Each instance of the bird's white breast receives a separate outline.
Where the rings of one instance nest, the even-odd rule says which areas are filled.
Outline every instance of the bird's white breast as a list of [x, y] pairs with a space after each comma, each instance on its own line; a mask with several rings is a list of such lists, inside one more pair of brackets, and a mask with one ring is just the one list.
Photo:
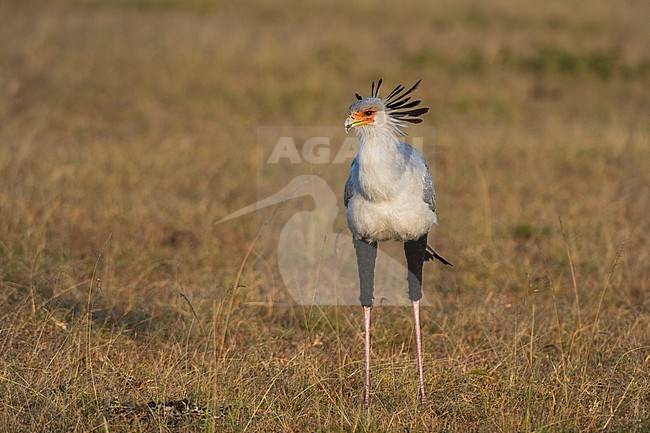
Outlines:
[[349, 201], [346, 214], [349, 227], [351, 231], [361, 238], [379, 242], [390, 240], [404, 241], [417, 239], [428, 232], [434, 224], [437, 224], [437, 216], [423, 199], [423, 191], [419, 182], [414, 178], [412, 173], [406, 173], [406, 176], [397, 182], [394, 196], [382, 199], [371, 199], [358, 191], [354, 195]]

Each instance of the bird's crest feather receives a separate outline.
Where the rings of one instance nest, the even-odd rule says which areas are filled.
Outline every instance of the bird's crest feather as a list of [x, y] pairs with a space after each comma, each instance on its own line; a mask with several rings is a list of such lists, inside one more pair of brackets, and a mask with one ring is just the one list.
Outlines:
[[[422, 80], [418, 80], [412, 87], [405, 91], [406, 86], [400, 84], [393, 89], [385, 98], [380, 98], [379, 92], [384, 79], [380, 78], [377, 83], [376, 88], [374, 80], [372, 83], [370, 97], [382, 99], [386, 109], [387, 114], [398, 122], [407, 122], [417, 124], [423, 121], [420, 117], [429, 111], [428, 107], [414, 108], [421, 104], [422, 100], [415, 100], [411, 101], [412, 96], [408, 96], [417, 89]], [[354, 94], [359, 101], [363, 99], [359, 93]], [[407, 126], [402, 123], [400, 126]]]

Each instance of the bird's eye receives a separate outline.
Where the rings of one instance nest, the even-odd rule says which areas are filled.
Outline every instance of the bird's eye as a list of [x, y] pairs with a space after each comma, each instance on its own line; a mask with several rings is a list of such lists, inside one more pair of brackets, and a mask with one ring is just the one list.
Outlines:
[[369, 116], [373, 114], [373, 111], [372, 110], [368, 110], [363, 113], [367, 116]]

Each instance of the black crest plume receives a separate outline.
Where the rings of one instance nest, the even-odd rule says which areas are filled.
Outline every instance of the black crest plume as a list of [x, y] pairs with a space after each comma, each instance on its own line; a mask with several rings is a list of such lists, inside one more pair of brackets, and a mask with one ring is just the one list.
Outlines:
[[383, 80], [381, 77], [378, 81], [377, 86], [375, 91], [375, 85], [374, 81], [372, 82], [371, 93], [371, 97], [375, 98], [379, 98], [379, 91]]
[[[417, 124], [423, 121], [420, 117], [429, 111], [429, 107], [422, 107], [416, 108], [421, 104], [422, 100], [412, 100], [411, 93], [417, 89], [421, 81], [421, 78], [410, 88], [406, 90], [406, 86], [400, 84], [383, 99], [386, 106], [387, 112], [390, 116], [401, 121]], [[371, 87], [371, 98], [379, 98], [379, 92], [383, 81], [380, 77], [375, 88], [375, 82], [373, 81]], [[354, 94], [359, 101], [363, 99], [359, 93]]]
[[408, 96], [419, 86], [421, 80], [418, 80], [412, 87], [405, 91], [404, 92], [405, 86], [399, 85], [384, 99], [388, 113], [392, 117], [407, 122], [415, 124], [421, 123], [423, 120], [419, 117], [428, 112], [430, 108], [424, 107], [414, 108], [421, 104], [422, 100], [415, 100], [411, 101], [412, 97]]

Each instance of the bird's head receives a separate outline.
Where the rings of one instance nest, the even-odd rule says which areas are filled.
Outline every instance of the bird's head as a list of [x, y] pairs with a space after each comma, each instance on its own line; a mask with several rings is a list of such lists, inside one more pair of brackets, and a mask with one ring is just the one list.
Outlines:
[[371, 96], [363, 99], [359, 94], [355, 93], [357, 100], [348, 108], [348, 116], [345, 122], [345, 129], [346, 133], [354, 127], [361, 134], [366, 127], [388, 127], [401, 135], [405, 133], [399, 127], [407, 127], [406, 122], [417, 124], [422, 122], [420, 116], [428, 112], [429, 108], [424, 107], [414, 108], [421, 104], [421, 100], [412, 101], [409, 95], [416, 89], [421, 80], [417, 82], [409, 89], [405, 91], [405, 86], [399, 85], [385, 98], [379, 98], [379, 92], [383, 79], [379, 79], [375, 90], [375, 82], [372, 83]]
[[348, 117], [345, 122], [345, 126], [346, 132], [355, 127], [365, 125], [375, 125], [384, 124], [386, 121], [386, 108], [383, 101], [379, 98], [375, 97], [370, 97], [356, 101], [348, 108]]

